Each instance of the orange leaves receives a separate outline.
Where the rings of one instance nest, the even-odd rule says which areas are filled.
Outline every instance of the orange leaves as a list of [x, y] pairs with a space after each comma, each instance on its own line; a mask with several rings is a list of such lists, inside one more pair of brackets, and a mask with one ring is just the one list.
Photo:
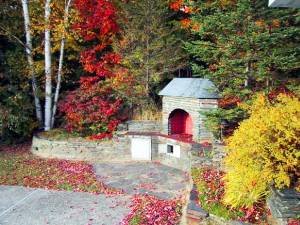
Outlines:
[[241, 103], [241, 99], [239, 97], [235, 96], [227, 96], [219, 100], [219, 107], [225, 109], [231, 108], [236, 106]]
[[260, 20], [255, 21], [255, 25], [261, 28], [265, 27], [265, 21], [262, 19], [258, 19]]
[[181, 27], [185, 29], [190, 28], [191, 24], [191, 19], [187, 18], [186, 18], [184, 19], [183, 19], [180, 21]]
[[273, 27], [278, 28], [280, 27], [281, 23], [279, 19], [274, 19], [274, 21], [273, 19], [271, 23]]
[[187, 14], [190, 14], [192, 11], [192, 9], [186, 5], [184, 4], [184, 0], [174, 0], [176, 1], [172, 1], [169, 6], [171, 10], [176, 11], [181, 11]]
[[184, 0], [175, 0], [174, 2], [173, 0], [170, 4], [170, 8], [175, 11], [179, 11], [183, 6]]
[[170, 9], [177, 12], [179, 11], [183, 13], [184, 13], [184, 18], [180, 19], [179, 21], [181, 28], [186, 29], [190, 29], [193, 31], [199, 31], [201, 25], [193, 21], [189, 18], [192, 13], [198, 10], [195, 9], [197, 8], [193, 8], [184, 4], [184, 0], [175, 0], [170, 3]]
[[260, 28], [263, 29], [270, 29], [268, 30], [275, 28], [280, 28], [281, 24], [281, 23], [279, 19], [274, 19], [270, 21], [266, 21], [262, 19], [259, 19], [255, 21], [255, 25]]

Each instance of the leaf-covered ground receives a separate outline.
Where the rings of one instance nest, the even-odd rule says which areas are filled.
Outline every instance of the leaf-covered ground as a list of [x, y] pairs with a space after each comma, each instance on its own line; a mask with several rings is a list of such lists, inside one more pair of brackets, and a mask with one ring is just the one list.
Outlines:
[[135, 195], [132, 200], [131, 207], [130, 205], [131, 211], [124, 219], [121, 223], [121, 225], [175, 225], [180, 223], [181, 212], [182, 206], [181, 201], [177, 200], [163, 200], [153, 196], [147, 195]]
[[115, 189], [107, 187], [104, 183], [97, 181], [96, 176], [91, 165], [84, 162], [76, 162], [64, 160], [50, 159], [42, 159], [35, 156], [29, 152], [30, 144], [23, 144], [25, 145], [7, 146], [0, 146], [0, 185], [17, 185], [35, 188], [40, 188], [58, 190], [62, 190], [86, 192], [94, 193], [98, 194], [102, 193], [107, 194], [117, 194], [122, 192]]

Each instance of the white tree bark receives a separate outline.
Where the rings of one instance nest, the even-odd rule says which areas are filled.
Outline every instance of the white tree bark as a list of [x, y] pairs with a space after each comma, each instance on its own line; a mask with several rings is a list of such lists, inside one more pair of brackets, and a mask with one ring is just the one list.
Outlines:
[[30, 26], [30, 20], [28, 2], [27, 0], [22, 0], [22, 4], [24, 21], [25, 30], [26, 38], [26, 43], [25, 50], [26, 48], [27, 59], [31, 77], [32, 88], [34, 97], [36, 116], [41, 126], [43, 123], [42, 110], [39, 97], [38, 98], [37, 88], [37, 84], [34, 69], [32, 51], [32, 42]]
[[72, 0], [68, 0], [68, 2], [65, 1], [64, 20], [64, 29], [61, 40], [60, 51], [59, 63], [57, 75], [57, 81], [55, 93], [53, 106], [52, 113], [51, 124], [51, 128], [53, 128], [55, 120], [55, 117], [57, 109], [57, 104], [59, 97], [60, 89], [61, 85], [62, 71], [64, 59], [65, 38], [66, 28], [67, 22], [68, 24], [69, 9], [72, 2]]
[[52, 70], [51, 65], [52, 67], [51, 60], [51, 45], [50, 24], [50, 20], [51, 8], [50, 6], [51, 0], [46, 0], [45, 5], [45, 47], [44, 51], [45, 59], [45, 79], [46, 77], [45, 84], [45, 120], [44, 127], [45, 131], [49, 131], [51, 128], [52, 105]]

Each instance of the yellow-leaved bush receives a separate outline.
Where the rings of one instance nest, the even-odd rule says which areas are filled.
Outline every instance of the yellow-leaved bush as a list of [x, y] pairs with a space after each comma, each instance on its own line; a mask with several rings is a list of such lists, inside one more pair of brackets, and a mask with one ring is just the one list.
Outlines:
[[299, 151], [300, 143], [300, 103], [298, 98], [284, 95], [279, 95], [274, 103], [270, 103], [264, 95], [259, 95], [249, 109], [250, 117], [242, 122], [239, 127], [227, 141], [227, 147], [228, 153], [225, 159], [225, 164], [227, 171], [225, 178], [225, 191], [224, 202], [234, 207], [239, 207], [244, 206], [248, 207], [259, 201], [268, 194], [270, 185], [275, 185], [276, 188], [290, 187], [299, 181], [299, 162], [300, 155]]

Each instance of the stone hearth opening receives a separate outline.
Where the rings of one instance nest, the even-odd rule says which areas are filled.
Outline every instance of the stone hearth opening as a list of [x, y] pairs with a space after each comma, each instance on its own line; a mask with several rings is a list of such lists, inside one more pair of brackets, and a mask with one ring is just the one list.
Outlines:
[[168, 121], [168, 134], [171, 135], [193, 136], [193, 130], [192, 118], [189, 113], [181, 109], [175, 109], [170, 113]]

